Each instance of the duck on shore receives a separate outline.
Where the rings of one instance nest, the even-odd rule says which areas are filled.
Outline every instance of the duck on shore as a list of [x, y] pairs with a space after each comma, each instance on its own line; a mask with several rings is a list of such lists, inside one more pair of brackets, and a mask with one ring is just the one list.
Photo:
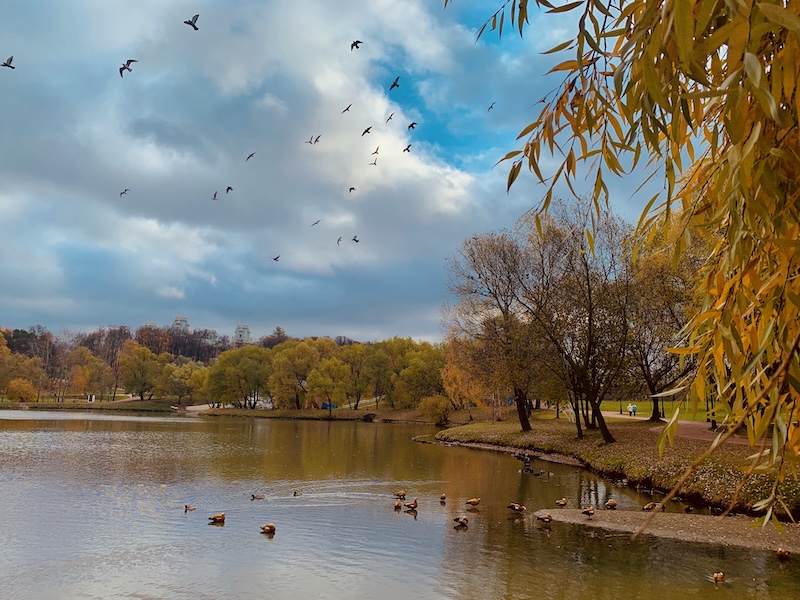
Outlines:
[[472, 506], [476, 506], [480, 503], [481, 499], [480, 497], [475, 497], [477, 498], [472, 498], [467, 500], [466, 503]]

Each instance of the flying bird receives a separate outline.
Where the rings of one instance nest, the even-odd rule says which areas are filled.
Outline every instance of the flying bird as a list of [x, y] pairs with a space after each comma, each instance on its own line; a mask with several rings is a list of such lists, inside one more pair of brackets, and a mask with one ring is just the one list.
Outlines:
[[387, 123], [392, 120], [394, 113], [395, 112], [392, 112], [387, 119], [386, 122]]
[[339, 246], [341, 241], [342, 241], [343, 238], [340, 236], [337, 240], [337, 246]]
[[231, 191], [233, 191], [233, 188], [231, 186], [227, 186], [226, 190], [226, 194], [230, 192]]
[[360, 44], [364, 43], [360, 40], [354, 40], [351, 44], [351, 51], [354, 49], [360, 49]]
[[211, 199], [216, 201], [217, 199], [217, 191], [215, 191]]
[[251, 152], [246, 158], [245, 162], [249, 161], [255, 154], [255, 152]]
[[492, 110], [495, 104], [495, 102], [492, 102], [490, 106], [488, 107], [487, 112]]
[[403, 152], [408, 152], [410, 153], [411, 144], [408, 144], [403, 150]]
[[280, 255], [275, 256], [277, 257], [271, 257], [273, 261], [278, 261], [280, 257]]
[[389, 91], [390, 91], [395, 88], [399, 88], [399, 76], [397, 76], [390, 86]]
[[0, 66], [5, 67], [12, 68], [10, 69], [15, 69], [15, 68], [12, 64], [13, 59], [13, 55], [10, 55]]
[[413, 122], [409, 124], [407, 128], [409, 130], [415, 129], [417, 122]]
[[304, 143], [313, 144], [314, 142], [314, 136], [312, 135], [309, 140]]
[[134, 59], [129, 59], [124, 63], [123, 63], [119, 70], [120, 76], [123, 77], [123, 72], [126, 70], [130, 72], [132, 72], [131, 64], [138, 61]]
[[368, 164], [372, 166], [377, 166], [377, 156], [376, 159], [372, 162]]
[[312, 223], [311, 227], [312, 227], [320, 223], [321, 221], [321, 219], [318, 219], [318, 220], [313, 223]]
[[[355, 236], [352, 238], [352, 242], [353, 241], [357, 243], [360, 241], [358, 240], [357, 236]], [[405, 497], [405, 495], [402, 496]]]
[[357, 189], [354, 187], [350, 187], [349, 189], [349, 193], [351, 193]]
[[362, 137], [367, 134], [370, 133], [371, 129], [371, 126], [369, 126], [363, 131], [361, 135]]
[[315, 144], [319, 142], [321, 135], [317, 135], [315, 139], [314, 137], [314, 141], [313, 143]]
[[197, 20], [199, 16], [199, 14], [195, 14], [190, 20], [186, 20], [182, 23], [184, 23], [190, 26], [196, 31], [199, 29], [196, 25]]
[[342, 110], [342, 114], [349, 111], [352, 105], [352, 103], [350, 103], [346, 108]]
[[376, 146], [376, 150], [370, 155], [377, 155], [379, 150], [379, 146], [377, 148]]
[[127, 193], [131, 190], [127, 188], [120, 192], [120, 197], [127, 194]]

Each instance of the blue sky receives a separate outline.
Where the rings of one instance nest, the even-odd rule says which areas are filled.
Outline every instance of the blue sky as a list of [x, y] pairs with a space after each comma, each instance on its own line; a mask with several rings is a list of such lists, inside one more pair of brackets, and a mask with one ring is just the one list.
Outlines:
[[[492, 167], [515, 143], [516, 135], [536, 114], [533, 104], [559, 82], [544, 76], [555, 59], [540, 53], [569, 37], [570, 16], [533, 16], [524, 40], [510, 32], [501, 40], [488, 31], [476, 44], [474, 32], [500, 3], [456, 0], [445, 10], [441, 0], [210, 0], [202, 1], [30, 0], [6, 6], [0, 26], [0, 59], [13, 54], [15, 70], [0, 68], [0, 326], [16, 328], [40, 323], [53, 330], [90, 330], [103, 325], [171, 324], [175, 315], [188, 315], [192, 328], [211, 328], [230, 336], [238, 323], [246, 323], [258, 337], [281, 325], [291, 336], [344, 336], [367, 341], [396, 336], [441, 340], [441, 306], [448, 301], [446, 261], [470, 235], [508, 227], [544, 193], [531, 177], [524, 177], [506, 194], [506, 166]], [[645, 200], [630, 198], [622, 181], [615, 206], [632, 221]], [[138, 61], [120, 78], [118, 68], [130, 57]], [[182, 23], [198, 12], [198, 32]], [[389, 91], [389, 83], [399, 75], [400, 88]], [[359, 50], [349, 50], [354, 39], [364, 41]]]

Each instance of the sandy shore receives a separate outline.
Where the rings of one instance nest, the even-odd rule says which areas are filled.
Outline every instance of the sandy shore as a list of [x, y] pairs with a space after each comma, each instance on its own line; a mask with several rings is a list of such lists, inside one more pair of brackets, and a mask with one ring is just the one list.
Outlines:
[[[716, 516], [672, 513], [657, 513], [642, 534], [685, 541], [706, 543], [725, 546], [735, 546], [772, 551], [782, 547], [794, 554], [800, 555], [800, 524], [790, 523], [782, 524], [783, 533], [778, 532], [772, 524], [762, 527], [755, 525], [752, 518], [741, 516]], [[551, 515], [554, 522], [563, 522], [633, 534], [640, 528], [650, 513], [635, 511], [606, 510], [598, 509], [591, 518], [587, 518], [579, 509], [553, 509], [535, 511], [535, 516]]]

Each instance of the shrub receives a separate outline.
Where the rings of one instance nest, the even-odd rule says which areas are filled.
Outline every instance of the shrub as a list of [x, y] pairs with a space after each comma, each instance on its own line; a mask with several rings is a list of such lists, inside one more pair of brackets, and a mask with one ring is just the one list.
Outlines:
[[30, 402], [37, 398], [37, 390], [31, 382], [25, 379], [19, 378], [15, 378], [9, 382], [7, 390], [7, 396], [9, 400], [20, 402]]
[[453, 408], [451, 402], [447, 397], [440, 395], [436, 395], [423, 398], [418, 407], [418, 411], [429, 420], [438, 425], [443, 425], [447, 423], [448, 418], [452, 412]]

